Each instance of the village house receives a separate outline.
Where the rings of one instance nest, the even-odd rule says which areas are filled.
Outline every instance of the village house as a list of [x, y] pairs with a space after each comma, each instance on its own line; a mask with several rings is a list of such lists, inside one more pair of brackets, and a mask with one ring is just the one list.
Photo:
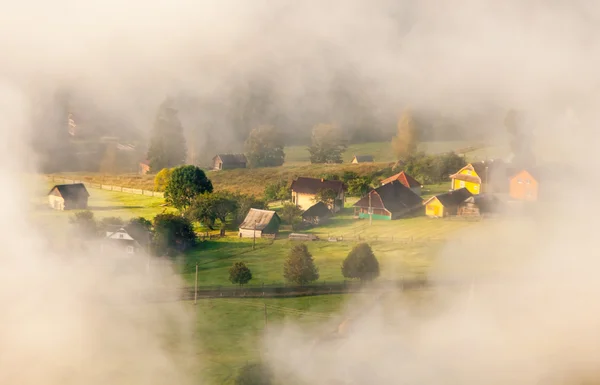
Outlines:
[[457, 190], [465, 188], [472, 194], [480, 194], [481, 190], [482, 180], [472, 164], [468, 164], [456, 173], [450, 176], [451, 182], [451, 190]]
[[88, 205], [88, 199], [90, 195], [85, 187], [83, 183], [77, 183], [71, 184], [56, 185], [49, 191], [48, 196], [50, 207], [56, 210], [64, 210], [87, 209]]
[[322, 202], [318, 202], [302, 213], [302, 218], [303, 222], [312, 224], [316, 225], [324, 223], [328, 219], [332, 216], [332, 213], [327, 206], [327, 205]]
[[339, 211], [343, 208], [345, 201], [345, 193], [348, 189], [343, 182], [335, 180], [329, 180], [303, 177], [299, 177], [291, 183], [292, 197], [292, 202], [305, 211], [316, 203], [317, 203], [316, 197], [318, 193], [324, 190], [332, 190], [337, 194], [334, 205], [328, 205], [328, 208], [334, 213]]
[[370, 218], [372, 213], [372, 219], [392, 220], [415, 214], [422, 209], [422, 199], [410, 189], [398, 181], [393, 181], [373, 190], [354, 204], [355, 217], [362, 219], [366, 218]]
[[421, 192], [422, 184], [415, 179], [403, 171], [399, 173], [392, 176], [381, 181], [381, 185], [385, 185], [390, 183], [394, 181], [398, 181], [399, 182], [410, 189], [416, 194], [420, 196]]
[[239, 238], [250, 238], [273, 237], [278, 233], [281, 221], [279, 217], [275, 211], [267, 210], [263, 210], [251, 208], [240, 227], [239, 228]]
[[436, 218], [449, 216], [452, 215], [457, 215], [460, 206], [469, 198], [474, 195], [465, 187], [459, 189], [450, 191], [446, 193], [437, 195], [428, 199], [428, 200], [424, 202], [425, 208], [425, 213], [428, 217], [432, 217]]
[[538, 181], [528, 170], [522, 170], [510, 178], [509, 197], [514, 200], [529, 201], [537, 201], [539, 192], [539, 185]]
[[145, 175], [149, 173], [150, 171], [150, 165], [148, 160], [146, 160], [139, 163], [139, 174], [141, 175]]
[[147, 252], [151, 239], [151, 233], [146, 231], [139, 234], [133, 234], [127, 231], [126, 227], [116, 226], [110, 226], [107, 230], [101, 246], [101, 251], [112, 251], [121, 252], [128, 255], [132, 255], [140, 253]]
[[366, 163], [373, 163], [374, 161], [374, 159], [372, 155], [356, 155], [352, 158], [354, 159], [350, 162], [353, 164]]
[[217, 154], [213, 159], [212, 170], [222, 170], [242, 168], [246, 168], [247, 164], [247, 157], [243, 154]]

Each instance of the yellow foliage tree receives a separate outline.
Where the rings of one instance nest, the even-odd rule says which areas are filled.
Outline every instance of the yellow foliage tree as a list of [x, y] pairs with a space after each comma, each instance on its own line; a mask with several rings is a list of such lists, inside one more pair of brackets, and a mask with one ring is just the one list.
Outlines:
[[166, 186], [168, 183], [170, 179], [172, 171], [172, 169], [167, 168], [163, 168], [162, 170], [157, 173], [155, 177], [154, 182], [155, 191], [164, 191]]
[[399, 160], [405, 159], [409, 156], [415, 154], [417, 150], [418, 140], [416, 125], [410, 110], [405, 110], [399, 118], [397, 126], [397, 135], [392, 140], [393, 151]]

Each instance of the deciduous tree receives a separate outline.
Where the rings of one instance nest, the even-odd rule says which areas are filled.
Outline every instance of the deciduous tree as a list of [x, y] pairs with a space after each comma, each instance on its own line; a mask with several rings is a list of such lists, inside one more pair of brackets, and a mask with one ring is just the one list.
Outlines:
[[244, 262], [235, 262], [229, 270], [229, 280], [234, 284], [239, 284], [240, 286], [248, 283], [252, 278], [252, 274], [250, 269], [246, 266]]
[[221, 235], [224, 235], [226, 225], [228, 216], [233, 216], [236, 212], [238, 208], [238, 203], [233, 194], [221, 192], [211, 194], [207, 193], [198, 196], [192, 203], [187, 212], [188, 218], [199, 221], [212, 230], [217, 220], [220, 222]]
[[[314, 198], [313, 199], [315, 203], [321, 202], [325, 203], [328, 207], [333, 208], [336, 202], [337, 196], [338, 198], [338, 194], [335, 190], [331, 189], [321, 189], [316, 193]], [[336, 210], [331, 210], [334, 211]]]
[[196, 240], [196, 235], [193, 229], [192, 223], [186, 218], [179, 215], [171, 214], [159, 214], [154, 219], [153, 225], [154, 229], [154, 236], [152, 242], [153, 251], [158, 255], [169, 255], [171, 256], [180, 251], [183, 251], [192, 246]]
[[155, 172], [164, 168], [170, 168], [184, 163], [186, 159], [186, 143], [184, 135], [183, 128], [178, 116], [178, 111], [174, 108], [172, 100], [166, 99], [160, 106], [156, 118], [153, 130], [147, 157], [150, 163], [151, 172]]
[[300, 244], [293, 246], [284, 264], [284, 269], [283, 274], [285, 279], [289, 282], [300, 285], [304, 285], [318, 279], [319, 277], [318, 269], [314, 262], [313, 257], [308, 250], [306, 244]]
[[154, 179], [154, 187], [155, 191], [164, 191], [170, 180], [171, 174], [173, 170], [174, 169], [166, 168], [161, 169], [156, 175]]
[[93, 212], [87, 210], [75, 213], [73, 217], [69, 218], [69, 222], [74, 229], [75, 235], [82, 238], [93, 237], [97, 236], [98, 232], [98, 226], [94, 216]]
[[266, 185], [264, 193], [265, 198], [269, 201], [275, 201], [279, 200], [282, 201], [287, 200], [291, 198], [291, 191], [290, 186], [288, 182], [284, 180], [279, 180], [279, 181], [272, 183]]
[[360, 243], [352, 249], [342, 264], [342, 273], [344, 277], [353, 279], [357, 278], [363, 281], [368, 281], [376, 279], [379, 275], [379, 264], [370, 246], [366, 243]]
[[342, 163], [342, 155], [347, 147], [347, 142], [344, 138], [343, 133], [340, 127], [334, 124], [318, 124], [313, 128], [311, 138], [311, 146], [308, 148], [310, 153], [310, 159], [311, 163]]
[[251, 131], [245, 144], [246, 156], [249, 167], [267, 167], [280, 166], [284, 163], [285, 157], [283, 136], [275, 126], [268, 125], [264, 125], [256, 128]]
[[299, 218], [303, 211], [296, 205], [290, 202], [284, 204], [279, 213], [282, 220], [289, 225], [293, 225], [295, 219]]
[[392, 141], [392, 145], [394, 152], [398, 159], [402, 160], [416, 153], [418, 142], [418, 134], [416, 125], [410, 110], [405, 110], [399, 118], [397, 126], [397, 134]]
[[207, 177], [203, 170], [195, 166], [189, 165], [177, 167], [172, 171], [171, 176], [165, 188], [165, 198], [166, 202], [181, 211], [186, 210], [196, 198], [199, 195], [205, 193], [211, 193], [213, 189], [212, 183]]

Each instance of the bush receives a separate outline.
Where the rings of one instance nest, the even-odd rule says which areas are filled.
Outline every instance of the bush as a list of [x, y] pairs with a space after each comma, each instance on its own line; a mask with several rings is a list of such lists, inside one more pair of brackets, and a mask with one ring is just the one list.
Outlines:
[[287, 201], [279, 212], [279, 214], [284, 223], [289, 225], [293, 225], [295, 220], [299, 218], [303, 211], [296, 205]]
[[229, 270], [229, 280], [234, 284], [244, 285], [249, 282], [252, 278], [252, 274], [249, 268], [245, 264], [244, 262], [235, 262]]
[[314, 263], [313, 257], [308, 250], [306, 244], [299, 244], [292, 247], [291, 251], [284, 264], [284, 277], [288, 282], [303, 285], [309, 283], [318, 279], [319, 277], [318, 269]]
[[366, 243], [360, 243], [353, 248], [343, 262], [342, 267], [342, 273], [344, 277], [352, 279], [357, 278], [363, 281], [369, 281], [379, 277], [379, 264], [370, 246]]
[[268, 367], [260, 363], [253, 363], [247, 364], [241, 368], [235, 380], [235, 385], [271, 385], [273, 382], [272, 376], [273, 377], [272, 373]]

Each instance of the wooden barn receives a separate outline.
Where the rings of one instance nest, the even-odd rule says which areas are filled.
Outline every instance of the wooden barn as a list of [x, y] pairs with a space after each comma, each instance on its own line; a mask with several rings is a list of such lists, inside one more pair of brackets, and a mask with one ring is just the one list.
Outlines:
[[269, 236], [273, 237], [278, 233], [281, 221], [279, 217], [275, 211], [267, 210], [263, 210], [251, 208], [243, 222], [239, 228], [239, 238], [259, 238], [265, 236]]
[[333, 215], [325, 203], [321, 202], [318, 202], [302, 213], [302, 219], [304, 222], [309, 223], [316, 225], [321, 224], [326, 221]]
[[425, 213], [428, 217], [432, 217], [436, 218], [441, 217], [445, 217], [451, 215], [458, 215], [459, 207], [468, 199], [474, 195], [465, 187], [459, 189], [450, 191], [430, 198], [424, 202], [425, 208]]
[[345, 193], [348, 189], [343, 182], [335, 180], [329, 180], [303, 177], [299, 177], [291, 183], [292, 197], [292, 202], [302, 209], [306, 210], [315, 204], [316, 196], [321, 190], [331, 190], [335, 191], [337, 195], [335, 204], [328, 208], [333, 212], [337, 212], [343, 208], [345, 200]]
[[532, 173], [526, 170], [522, 170], [510, 178], [509, 195], [511, 199], [525, 201], [537, 201], [539, 193], [539, 182], [532, 174]]
[[383, 220], [390, 220], [400, 218], [417, 213], [422, 207], [422, 199], [410, 189], [398, 181], [394, 181], [373, 190], [367, 195], [354, 204], [355, 216], [361, 219], [366, 218], [370, 218], [372, 213], [372, 219]]
[[48, 196], [50, 207], [56, 210], [64, 210], [87, 209], [88, 205], [88, 199], [90, 195], [85, 187], [83, 183], [77, 183], [71, 184], [56, 185], [49, 191]]
[[374, 157], [371, 155], [356, 155], [352, 158], [354, 159], [350, 162], [353, 164], [366, 163], [373, 163], [374, 161]]
[[403, 171], [381, 181], [381, 185], [385, 185], [394, 181], [397, 181], [401, 183], [405, 186], [412, 190], [416, 194], [420, 196], [421, 192], [422, 184], [415, 179]]
[[217, 154], [213, 159], [212, 170], [224, 170], [231, 169], [246, 168], [247, 164], [247, 157], [243, 154]]

